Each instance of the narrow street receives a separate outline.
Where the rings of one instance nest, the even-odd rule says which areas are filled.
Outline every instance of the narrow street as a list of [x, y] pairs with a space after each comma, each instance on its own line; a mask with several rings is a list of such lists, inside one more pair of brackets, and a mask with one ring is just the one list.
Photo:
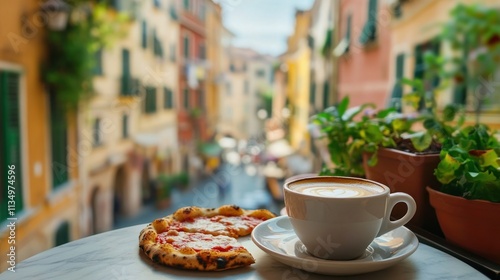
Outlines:
[[266, 187], [264, 178], [261, 171], [258, 166], [251, 164], [236, 166], [229, 164], [224, 164], [220, 170], [215, 175], [207, 176], [192, 184], [189, 189], [185, 190], [174, 189], [172, 192], [172, 198], [170, 207], [160, 210], [156, 208], [154, 204], [149, 205], [145, 205], [140, 213], [133, 217], [118, 217], [114, 224], [114, 229], [116, 229], [150, 222], [157, 218], [171, 214], [177, 209], [184, 206], [215, 207], [226, 204], [234, 204], [246, 209], [266, 208], [275, 213], [279, 213], [284, 203], [279, 201], [274, 201]]

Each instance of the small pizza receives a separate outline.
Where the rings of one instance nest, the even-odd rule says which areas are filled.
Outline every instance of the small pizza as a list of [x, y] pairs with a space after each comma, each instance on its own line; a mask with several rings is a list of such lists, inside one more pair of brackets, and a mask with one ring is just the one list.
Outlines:
[[265, 209], [251, 210], [246, 210], [234, 205], [225, 205], [218, 208], [185, 207], [179, 209], [172, 214], [154, 221], [141, 231], [139, 238], [139, 246], [153, 262], [173, 267], [184, 269], [206, 271], [219, 271], [251, 265], [255, 262], [253, 256], [238, 242], [237, 238], [250, 235], [255, 226], [268, 219], [276, 217], [273, 213]]

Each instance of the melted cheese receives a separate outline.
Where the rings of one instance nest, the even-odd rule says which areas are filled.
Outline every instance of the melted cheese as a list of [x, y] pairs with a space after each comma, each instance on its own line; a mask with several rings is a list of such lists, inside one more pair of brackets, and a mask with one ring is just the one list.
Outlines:
[[220, 235], [216, 236], [200, 233], [192, 233], [184, 232], [170, 231], [162, 233], [157, 236], [156, 242], [162, 244], [167, 243], [171, 244], [174, 248], [179, 249], [184, 247], [188, 247], [194, 249], [195, 251], [208, 250], [213, 250], [225, 252], [239, 248], [241, 248], [241, 246], [236, 239], [229, 237]]
[[252, 229], [260, 223], [263, 221], [260, 219], [255, 218], [246, 216], [235, 216], [233, 217], [223, 217], [220, 221], [220, 222], [238, 230], [241, 229], [247, 230], [248, 229]]
[[193, 221], [187, 222], [183, 222], [181, 226], [190, 232], [208, 232], [216, 234], [217, 233], [226, 232], [226, 226], [211, 219], [207, 218], [197, 218]]

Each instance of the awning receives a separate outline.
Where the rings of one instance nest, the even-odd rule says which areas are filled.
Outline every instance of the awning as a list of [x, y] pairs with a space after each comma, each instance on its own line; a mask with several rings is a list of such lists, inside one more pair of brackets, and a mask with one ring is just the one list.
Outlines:
[[203, 155], [208, 156], [215, 157], [213, 156], [218, 156], [221, 154], [222, 150], [221, 146], [218, 143], [214, 142], [208, 142], [210, 143], [205, 143], [201, 144], [200, 151]]
[[339, 57], [346, 53], [349, 47], [349, 42], [347, 38], [345, 38], [340, 41], [340, 42], [335, 48], [333, 52], [336, 57]]

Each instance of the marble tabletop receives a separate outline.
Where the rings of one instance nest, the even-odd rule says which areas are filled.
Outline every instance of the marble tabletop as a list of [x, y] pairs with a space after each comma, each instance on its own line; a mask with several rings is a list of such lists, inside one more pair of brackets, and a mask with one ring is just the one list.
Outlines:
[[0, 276], [0, 280], [15, 279], [65, 279], [98, 279], [113, 280], [142, 279], [179, 279], [183, 278], [194, 279], [295, 279], [299, 280], [320, 279], [464, 279], [488, 279], [484, 275], [465, 263], [443, 252], [421, 243], [415, 253], [404, 260], [389, 268], [375, 272], [353, 276], [337, 277], [310, 273], [282, 264], [256, 246], [249, 237], [240, 241], [252, 254], [257, 262], [249, 267], [219, 272], [208, 272], [186, 271], [168, 268], [151, 262], [140, 250], [138, 246], [138, 240], [139, 232], [147, 225], [138, 225], [91, 236], [77, 240], [43, 252], [19, 263], [16, 267], [16, 272], [5, 271]]

